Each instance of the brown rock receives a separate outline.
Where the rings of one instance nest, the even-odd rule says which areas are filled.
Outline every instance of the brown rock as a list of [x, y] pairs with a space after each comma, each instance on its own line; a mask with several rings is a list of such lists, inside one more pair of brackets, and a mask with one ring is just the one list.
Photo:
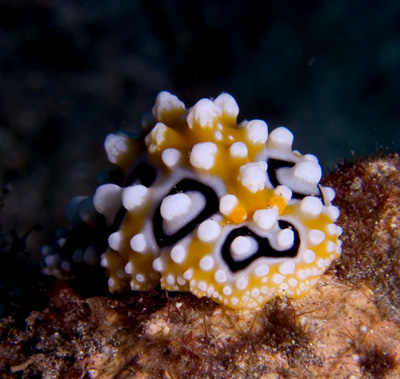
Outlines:
[[399, 178], [400, 159], [397, 154], [347, 164], [324, 179], [324, 183], [335, 188], [337, 193], [335, 203], [341, 210], [340, 225], [343, 229], [343, 253], [307, 297], [299, 300], [275, 299], [258, 311], [236, 311], [222, 307], [208, 299], [198, 299], [188, 293], [166, 293], [160, 290], [147, 293], [133, 293], [125, 296], [93, 297], [84, 299], [65, 282], [60, 282], [53, 290], [49, 306], [44, 311], [33, 311], [26, 320], [26, 328], [18, 327], [11, 318], [2, 320], [1, 329], [3, 338], [0, 344], [0, 372], [3, 378], [21, 378], [194, 378], [398, 378], [400, 374], [400, 285]]

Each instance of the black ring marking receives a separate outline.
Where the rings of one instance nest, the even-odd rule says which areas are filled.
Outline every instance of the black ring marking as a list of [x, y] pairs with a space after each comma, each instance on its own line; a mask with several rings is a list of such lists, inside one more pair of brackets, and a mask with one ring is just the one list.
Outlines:
[[[297, 256], [298, 251], [300, 244], [300, 239], [299, 234], [295, 227], [288, 222], [282, 220], [277, 222], [281, 229], [289, 228], [293, 230], [294, 234], [294, 244], [289, 250], [278, 251], [272, 248], [269, 242], [268, 238], [264, 238], [259, 236], [255, 233], [245, 226], [232, 230], [227, 237], [222, 247], [221, 254], [222, 252], [222, 257], [232, 272], [236, 272], [246, 268], [254, 261], [260, 257], [275, 258], [293, 258]], [[241, 261], [235, 261], [231, 254], [230, 247], [235, 238], [240, 236], [249, 236], [255, 239], [258, 244], [258, 250], [250, 257]]]
[[[272, 158], [268, 158], [266, 161], [268, 165], [267, 169], [267, 173], [270, 181], [272, 185], [276, 188], [279, 185], [283, 185], [278, 180], [276, 176], [276, 173], [278, 169], [285, 167], [291, 168], [292, 167], [297, 163], [293, 162], [289, 162], [277, 159]], [[292, 198], [298, 199], [302, 199], [307, 196], [311, 195], [313, 194], [303, 194], [292, 191]], [[319, 194], [317, 197], [321, 197], [321, 192], [318, 186]]]
[[212, 188], [204, 184], [192, 179], [183, 179], [172, 188], [166, 196], [189, 191], [194, 191], [202, 193], [206, 200], [206, 204], [204, 208], [197, 217], [196, 217], [176, 232], [170, 235], [165, 233], [162, 227], [162, 218], [160, 210], [161, 206], [161, 201], [155, 212], [153, 219], [153, 228], [155, 239], [159, 247], [164, 247], [173, 245], [195, 229], [197, 225], [198, 225], [205, 220], [218, 211], [219, 207], [219, 203], [218, 196]]

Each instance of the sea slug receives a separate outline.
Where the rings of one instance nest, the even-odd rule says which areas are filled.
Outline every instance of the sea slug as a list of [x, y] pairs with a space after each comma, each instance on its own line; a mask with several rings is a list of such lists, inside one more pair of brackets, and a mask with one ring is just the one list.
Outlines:
[[336, 192], [319, 184], [322, 173], [317, 157], [310, 154], [303, 155], [292, 150], [293, 134], [286, 127], [279, 127], [270, 132], [266, 123], [261, 120], [247, 120], [237, 123], [239, 108], [231, 94], [223, 93], [214, 99], [202, 99], [189, 109], [174, 95], [164, 91], [158, 95], [152, 111], [154, 118], [143, 127], [143, 139], [136, 139], [122, 131], [110, 134], [106, 137], [104, 145], [109, 161], [118, 166], [123, 178], [119, 184], [107, 183], [98, 187], [93, 197], [93, 204], [98, 213], [104, 216], [108, 230], [108, 247], [101, 259], [102, 266], [107, 269], [109, 290], [113, 292], [132, 290], [150, 290], [159, 285], [168, 291], [188, 291], [199, 297], [207, 296], [216, 301], [232, 308], [258, 309], [275, 296], [301, 297], [307, 294], [327, 268], [341, 253], [340, 228], [335, 223], [339, 215], [339, 209], [331, 204]]

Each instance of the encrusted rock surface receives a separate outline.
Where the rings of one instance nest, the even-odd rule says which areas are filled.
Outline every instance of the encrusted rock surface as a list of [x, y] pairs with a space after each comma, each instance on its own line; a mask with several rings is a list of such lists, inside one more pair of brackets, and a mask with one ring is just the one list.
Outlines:
[[67, 282], [57, 282], [49, 292], [50, 303], [44, 309], [32, 311], [26, 319], [26, 323], [17, 322], [15, 315], [1, 321], [0, 376], [10, 378], [228, 378], [398, 378], [400, 374], [400, 285], [399, 178], [400, 159], [398, 154], [367, 159], [343, 165], [335, 172], [324, 178], [324, 184], [334, 187], [337, 193], [335, 203], [341, 210], [339, 225], [343, 227], [343, 253], [307, 297], [299, 300], [275, 299], [258, 311], [237, 311], [225, 308], [207, 299], [198, 299], [189, 294], [166, 293], [159, 290], [147, 293], [141, 292], [121, 296], [83, 297], [79, 287]]

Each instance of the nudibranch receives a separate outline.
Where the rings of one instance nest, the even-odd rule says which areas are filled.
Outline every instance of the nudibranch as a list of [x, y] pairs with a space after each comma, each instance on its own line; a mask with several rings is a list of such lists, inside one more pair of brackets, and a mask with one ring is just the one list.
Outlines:
[[279, 127], [270, 132], [266, 123], [257, 119], [236, 124], [239, 108], [231, 94], [223, 93], [214, 99], [202, 99], [189, 109], [174, 95], [164, 91], [158, 95], [152, 111], [154, 118], [151, 126], [144, 126], [144, 138], [138, 140], [123, 132], [108, 134], [104, 144], [109, 162], [118, 166], [123, 176], [122, 185], [107, 183], [98, 187], [93, 198], [94, 207], [105, 219], [110, 231], [107, 251], [102, 255], [101, 264], [107, 269], [110, 292], [130, 290], [150, 290], [159, 285], [168, 291], [189, 291], [198, 297], [206, 296], [231, 308], [252, 309], [261, 307], [274, 296], [302, 297], [307, 294], [327, 268], [341, 254], [340, 227], [334, 224], [339, 215], [339, 209], [331, 204], [336, 192], [319, 184], [322, 173], [317, 157], [310, 154], [303, 155], [292, 149], [293, 135], [286, 127]]

